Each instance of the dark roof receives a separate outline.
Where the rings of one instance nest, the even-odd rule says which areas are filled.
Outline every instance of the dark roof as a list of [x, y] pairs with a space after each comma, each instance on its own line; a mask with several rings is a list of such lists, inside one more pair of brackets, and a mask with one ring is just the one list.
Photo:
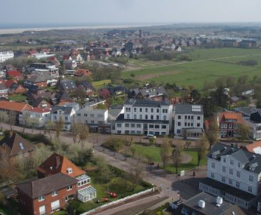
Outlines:
[[62, 90], [71, 90], [76, 89], [76, 85], [74, 81], [70, 80], [63, 80], [60, 82], [60, 86], [64, 89]]
[[162, 124], [169, 124], [169, 121], [165, 120], [166, 121], [162, 120], [147, 120], [131, 119], [124, 119], [124, 114], [121, 114], [117, 117], [116, 122], [136, 123], [147, 123]]
[[216, 189], [220, 190], [242, 199], [246, 201], [250, 201], [256, 198], [257, 197], [251, 194], [236, 188], [220, 182], [212, 179], [210, 178], [205, 178], [203, 179], [199, 182], [215, 188]]
[[239, 107], [234, 109], [236, 110], [236, 111], [241, 113], [246, 116], [249, 116], [253, 113], [257, 112], [258, 109], [257, 109], [253, 107]]
[[[223, 202], [218, 208], [216, 205], [216, 197], [213, 196], [206, 193], [202, 192], [186, 201], [182, 206], [187, 208], [187, 214], [190, 215], [195, 214], [192, 212], [197, 212], [197, 214], [212, 215], [220, 215], [233, 214], [232, 212], [234, 211], [235, 215], [244, 215], [245, 213], [237, 206], [231, 204], [226, 201], [223, 200]], [[198, 206], [198, 202], [201, 200], [205, 201], [205, 208], [201, 208]], [[236, 210], [237, 212], [236, 214], [235, 212]]]
[[184, 104], [176, 104], [175, 107], [175, 114], [198, 114], [202, 115], [204, 114], [203, 111], [203, 107], [202, 105], [198, 105]]
[[14, 156], [18, 156], [19, 154], [23, 154], [28, 152], [32, 152], [34, 150], [34, 146], [28, 141], [21, 137], [19, 134], [15, 133], [10, 133], [10, 135], [9, 136], [5, 136], [0, 142], [0, 146], [3, 147], [7, 147], [10, 151], [9, 157], [10, 155], [10, 157]]
[[31, 181], [27, 181], [19, 184], [17, 185], [17, 189], [20, 190], [31, 198], [34, 199], [44, 195], [49, 194], [53, 192], [67, 187], [68, 186], [76, 184], [78, 180], [66, 175], [62, 173], [57, 173], [57, 174], [49, 176], [44, 178]]
[[78, 83], [77, 86], [79, 87], [83, 87], [85, 89], [89, 89], [94, 90], [94, 88], [91, 83], [90, 83], [86, 81], [82, 81]]
[[155, 107], [168, 106], [170, 105], [170, 101], [166, 100], [162, 101], [144, 100], [129, 99], [123, 104], [128, 105], [133, 105], [135, 107]]
[[70, 115], [73, 109], [73, 107], [58, 106], [56, 106], [51, 109], [51, 114], [56, 114], [58, 110], [62, 110], [64, 113], [62, 114], [65, 114]]
[[221, 159], [221, 156], [228, 155], [232, 156], [233, 157], [237, 160], [243, 164], [242, 169], [259, 174], [261, 171], [261, 155], [252, 153], [247, 151], [243, 149], [239, 149], [239, 148], [233, 146], [229, 146], [222, 143], [216, 143], [209, 152], [208, 157], [212, 159], [219, 160]]

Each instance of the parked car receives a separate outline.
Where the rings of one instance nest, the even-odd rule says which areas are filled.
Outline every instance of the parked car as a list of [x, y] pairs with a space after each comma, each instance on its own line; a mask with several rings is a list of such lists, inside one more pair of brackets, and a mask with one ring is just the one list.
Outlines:
[[151, 138], [156, 139], [156, 136], [151, 134], [149, 134], [145, 137], [143, 138], [146, 139], [150, 139]]

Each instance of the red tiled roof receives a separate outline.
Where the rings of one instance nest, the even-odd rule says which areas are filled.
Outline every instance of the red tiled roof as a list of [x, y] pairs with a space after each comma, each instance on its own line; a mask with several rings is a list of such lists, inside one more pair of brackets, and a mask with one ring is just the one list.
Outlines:
[[[37, 168], [37, 171], [42, 173], [46, 176], [52, 175], [57, 173], [61, 173], [65, 174], [74, 178], [82, 175], [86, 173], [78, 167], [65, 157], [60, 155], [56, 153], [54, 153]], [[72, 173], [70, 174], [67, 173], [67, 169], [70, 168], [72, 169]]]
[[22, 77], [22, 73], [19, 71], [15, 70], [11, 70], [7, 72], [8, 77], [9, 76]]
[[21, 112], [26, 109], [29, 109], [33, 108], [29, 105], [25, 103], [20, 103], [16, 102], [6, 101], [2, 100], [4, 101], [0, 101], [0, 109], [4, 110], [8, 110], [13, 111]]
[[246, 150], [250, 152], [255, 153], [254, 149], [257, 148], [259, 148], [260, 147], [261, 149], [261, 141], [257, 142], [255, 142], [251, 144], [247, 144], [249, 145], [245, 146]]

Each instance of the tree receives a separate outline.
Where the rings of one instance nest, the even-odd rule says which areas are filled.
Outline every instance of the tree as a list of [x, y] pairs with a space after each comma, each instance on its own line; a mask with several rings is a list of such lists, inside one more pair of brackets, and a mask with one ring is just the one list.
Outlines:
[[110, 168], [108, 164], [100, 157], [98, 158], [96, 158], [96, 163], [98, 167], [98, 175], [97, 179], [102, 183], [106, 183], [110, 182], [111, 178], [113, 178], [113, 173]]
[[73, 142], [76, 143], [77, 139], [78, 136], [81, 131], [82, 124], [74, 122], [73, 122], [71, 126], [71, 131], [73, 138]]
[[163, 165], [163, 168], [165, 168], [168, 163], [171, 156], [171, 146], [169, 141], [167, 140], [169, 139], [164, 139], [161, 145], [161, 157]]
[[201, 94], [200, 93], [197, 89], [193, 89], [190, 94], [191, 98], [192, 98], [194, 103], [198, 103], [201, 98]]
[[251, 132], [251, 131], [249, 127], [250, 126], [244, 125], [246, 124], [242, 124], [240, 125], [239, 126], [239, 133], [240, 137], [242, 140], [246, 140], [249, 139]]
[[107, 108], [105, 104], [100, 103], [100, 104], [97, 105], [96, 109], [99, 109], [106, 110]]
[[211, 103], [212, 102], [218, 106], [222, 107], [223, 108], [227, 108], [229, 103], [229, 98], [227, 94], [225, 93], [225, 89], [223, 87], [219, 87], [215, 92], [211, 94], [212, 99]]
[[83, 144], [87, 139], [89, 135], [89, 130], [88, 126], [84, 125], [82, 125], [81, 128], [79, 135], [79, 141]]
[[199, 166], [202, 159], [206, 156], [208, 151], [209, 145], [207, 138], [204, 135], [198, 140], [197, 145], [197, 151], [198, 163], [197, 165]]
[[154, 145], [156, 141], [157, 140], [153, 137], [150, 137], [149, 140], [150, 145]]
[[135, 161], [135, 162], [131, 167], [129, 173], [127, 173], [127, 176], [126, 176], [132, 184], [132, 190], [130, 191], [134, 191], [138, 184], [140, 183], [144, 169], [144, 166], [142, 162], [141, 157], [138, 157]]
[[0, 111], [0, 123], [4, 123], [8, 122], [9, 118], [8, 114], [6, 112], [2, 111]]
[[108, 138], [107, 138], [105, 142], [103, 144], [104, 147], [116, 152], [118, 152], [123, 149], [123, 148], [126, 144], [125, 145], [125, 141], [124, 139], [119, 137], [112, 136]]
[[256, 102], [256, 106], [257, 108], [261, 108], [261, 99], [260, 99]]
[[56, 137], [59, 138], [60, 134], [63, 129], [64, 125], [64, 122], [62, 118], [59, 118], [59, 119], [56, 123], [55, 127], [56, 131]]
[[210, 118], [209, 123], [210, 121], [208, 129], [206, 133], [206, 136], [208, 140], [210, 149], [211, 149], [212, 146], [218, 141], [219, 137], [219, 130], [217, 122], [215, 119], [215, 118], [212, 119], [211, 120]]
[[55, 129], [55, 123], [53, 121], [49, 120], [45, 123], [44, 129], [45, 127], [45, 129], [49, 134], [50, 140], [52, 140], [51, 131]]
[[179, 169], [181, 162], [182, 164], [182, 156], [183, 146], [182, 144], [178, 144], [175, 149], [174, 151], [173, 149], [172, 156], [172, 161], [174, 166], [176, 170], [176, 175], [178, 172], [178, 167]]

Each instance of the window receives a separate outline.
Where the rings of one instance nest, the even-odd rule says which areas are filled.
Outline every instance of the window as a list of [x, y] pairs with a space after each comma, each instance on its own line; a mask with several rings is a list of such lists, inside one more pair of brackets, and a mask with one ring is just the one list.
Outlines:
[[52, 196], [54, 196], [58, 195], [58, 192], [57, 191], [53, 191], [52, 194]]
[[157, 114], [156, 119], [159, 120], [159, 115], [158, 116]]
[[141, 128], [141, 124], [137, 124], [137, 128]]
[[148, 119], [148, 115], [145, 115], [145, 119], [147, 120]]
[[250, 185], [248, 188], [248, 191], [252, 193], [252, 187]]
[[154, 128], [154, 125], [149, 125], [149, 128]]
[[134, 112], [136, 112], [136, 108], [134, 108]]
[[233, 181], [232, 183], [232, 179], [229, 179], [229, 184], [232, 185]]
[[125, 127], [129, 127], [129, 124], [127, 123], [126, 122]]
[[185, 122], [185, 126], [187, 126], [187, 122]]
[[230, 160], [230, 165], [234, 165], [234, 160]]
[[78, 112], [77, 116], [81, 116], [80, 112], [79, 114]]
[[237, 186], [235, 187], [240, 188], [240, 184], [237, 180], [236, 185]]
[[131, 127], [134, 128], [135, 128], [135, 124], [131, 124]]
[[155, 119], [154, 118], [152, 114], [151, 116], [151, 120]]
[[126, 112], [131, 112], [131, 108], [126, 108]]
[[72, 174], [73, 171], [72, 168], [67, 168], [67, 170], [66, 170], [68, 174]]
[[238, 163], [238, 167], [240, 168], [241, 167], [241, 163], [239, 161]]
[[197, 123], [197, 127], [200, 127], [200, 123]]
[[227, 158], [223, 157], [223, 162], [226, 163], [226, 159]]
[[211, 173], [211, 178], [214, 178], [214, 173]]
[[142, 108], [140, 108], [140, 112], [142, 112]]
[[72, 185], [68, 186], [67, 187], [68, 192], [70, 190], [72, 190]]
[[159, 113], [159, 109], [157, 109], [157, 113]]
[[168, 109], [163, 109], [162, 111], [163, 113], [167, 113], [168, 111]]
[[239, 179], [241, 177], [241, 173], [238, 171], [237, 171], [236, 175]]
[[159, 125], [155, 125], [155, 128], [158, 129], [161, 127]]
[[90, 114], [91, 117], [94, 117], [94, 114]]
[[140, 115], [140, 119], [142, 119], [142, 115]]
[[85, 114], [83, 115], [86, 117], [89, 115]]
[[197, 120], [200, 120], [202, 118], [199, 116], [198, 115]]
[[222, 182], [224, 182], [225, 184], [226, 180], [225, 177], [222, 176]]
[[181, 126], [181, 122], [178, 122], [178, 126]]
[[148, 108], [145, 108], [145, 112], [148, 112]]
[[162, 129], [166, 129], [168, 127], [166, 125], [162, 125]]
[[38, 199], [39, 202], [41, 202], [45, 200], [45, 196], [39, 196]]
[[189, 121], [190, 120], [190, 116], [188, 116]]
[[191, 116], [192, 121], [194, 118], [194, 116]]
[[127, 115], [127, 119], [130, 119], [130, 115], [128, 113]]
[[211, 165], [212, 169], [215, 169], [215, 163], [213, 161]]
[[185, 119], [187, 119], [187, 115], [185, 115]]
[[252, 182], [253, 182], [254, 179], [252, 175], [249, 175], [249, 181]]
[[121, 127], [121, 124], [117, 124], [117, 127]]
[[178, 119], [181, 119], [181, 115], [178, 115]]
[[222, 172], [226, 172], [226, 167], [224, 166], [222, 166]]
[[151, 113], [153, 113], [154, 109], [152, 107], [151, 109]]
[[136, 119], [136, 114], [134, 114], [134, 119]]
[[39, 206], [39, 211], [40, 215], [46, 214], [46, 211], [45, 206], [41, 206], [40, 208]]
[[167, 120], [165, 115], [163, 118], [163, 120]]
[[232, 175], [233, 175], [233, 169], [229, 169], [229, 174]]

